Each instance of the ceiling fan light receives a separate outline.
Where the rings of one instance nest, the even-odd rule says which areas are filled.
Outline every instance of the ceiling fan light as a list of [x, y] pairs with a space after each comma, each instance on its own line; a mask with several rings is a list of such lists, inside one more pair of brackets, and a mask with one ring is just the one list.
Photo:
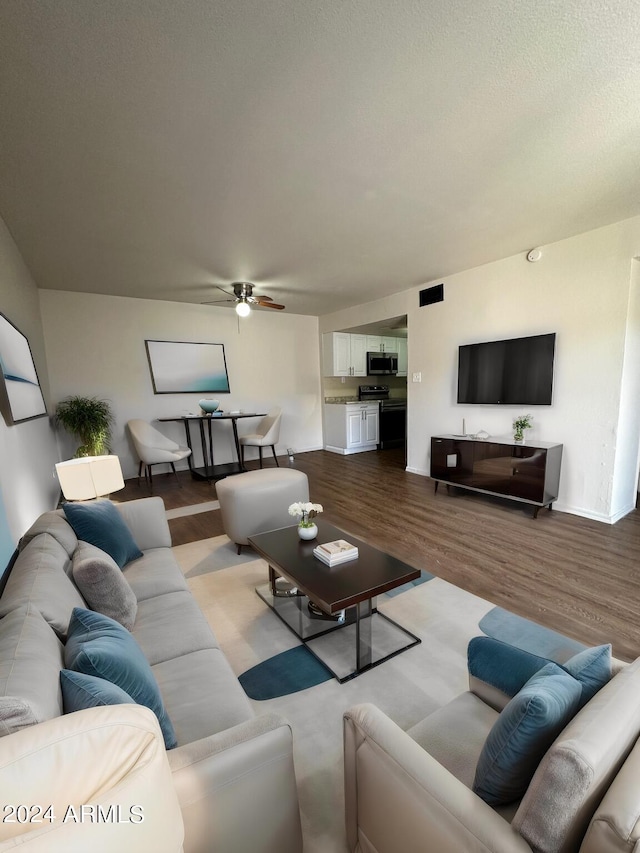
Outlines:
[[246, 301], [242, 300], [236, 304], [235, 310], [239, 317], [247, 317], [250, 313], [251, 310], [249, 305]]

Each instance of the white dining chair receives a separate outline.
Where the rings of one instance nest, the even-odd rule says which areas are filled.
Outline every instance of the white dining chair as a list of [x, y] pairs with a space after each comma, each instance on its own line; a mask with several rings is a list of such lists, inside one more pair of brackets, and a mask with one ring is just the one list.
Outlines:
[[260, 468], [263, 468], [263, 456], [262, 451], [263, 447], [271, 447], [274, 459], [278, 468], [279, 465], [275, 450], [275, 446], [279, 439], [280, 425], [282, 414], [280, 407], [273, 407], [260, 423], [257, 428], [255, 433], [251, 433], [240, 437], [239, 440], [241, 452], [241, 465], [244, 469], [245, 447], [257, 447], [259, 452]]
[[144, 467], [145, 479], [152, 488], [152, 466], [158, 464], [169, 463], [180, 485], [174, 463], [189, 457], [192, 452], [190, 448], [181, 446], [161, 433], [147, 422], [141, 419], [133, 419], [126, 422], [140, 462], [138, 472], [138, 484]]

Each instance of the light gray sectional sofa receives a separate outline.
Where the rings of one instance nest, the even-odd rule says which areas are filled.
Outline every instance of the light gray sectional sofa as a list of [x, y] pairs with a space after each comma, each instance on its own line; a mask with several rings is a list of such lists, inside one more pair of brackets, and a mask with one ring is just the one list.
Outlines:
[[[178, 746], [167, 753], [185, 827], [184, 851], [240, 851], [250, 853], [300, 853], [302, 846], [299, 811], [293, 762], [291, 730], [286, 721], [272, 714], [257, 717], [193, 597], [171, 550], [170, 532], [161, 498], [154, 497], [115, 505], [144, 555], [124, 566], [123, 573], [137, 599], [137, 614], [131, 631], [150, 664], [177, 737]], [[64, 665], [64, 639], [73, 607], [88, 607], [73, 580], [70, 567], [79, 540], [60, 509], [43, 514], [20, 541], [20, 552], [0, 599], [0, 733], [10, 739], [19, 730], [63, 715], [59, 674]], [[0, 777], [0, 795], [6, 800]]]

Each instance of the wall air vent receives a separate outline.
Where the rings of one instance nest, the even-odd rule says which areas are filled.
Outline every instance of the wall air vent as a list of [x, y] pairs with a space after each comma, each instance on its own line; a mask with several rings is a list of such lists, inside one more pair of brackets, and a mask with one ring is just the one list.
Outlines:
[[444, 301], [444, 283], [424, 289], [419, 292], [419, 305], [422, 307]]

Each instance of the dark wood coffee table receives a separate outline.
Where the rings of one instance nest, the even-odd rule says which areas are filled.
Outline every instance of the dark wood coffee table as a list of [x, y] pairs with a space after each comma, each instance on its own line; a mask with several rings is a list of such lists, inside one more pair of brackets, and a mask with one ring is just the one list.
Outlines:
[[[420, 571], [358, 539], [323, 520], [315, 519], [318, 526], [318, 537], [309, 543], [299, 540], [296, 525], [249, 537], [249, 542], [269, 564], [269, 583], [256, 588], [257, 594], [342, 683], [380, 664], [403, 651], [421, 642], [419, 638], [377, 610], [375, 597], [420, 577]], [[344, 538], [359, 548], [359, 557], [355, 560], [329, 567], [312, 554], [317, 544]], [[293, 587], [293, 594], [283, 595], [278, 589], [277, 579], [280, 575]], [[316, 606], [314, 613], [309, 607], [310, 603]]]

